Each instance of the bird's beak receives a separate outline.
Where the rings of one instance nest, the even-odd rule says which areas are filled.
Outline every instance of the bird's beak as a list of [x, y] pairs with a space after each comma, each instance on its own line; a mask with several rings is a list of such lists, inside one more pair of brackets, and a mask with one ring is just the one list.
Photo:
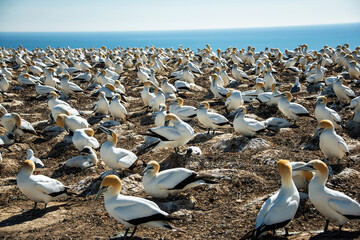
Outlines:
[[102, 126], [98, 127], [100, 128], [100, 131], [101, 129], [104, 133], [112, 135], [110, 134], [112, 134], [111, 130]]
[[104, 187], [100, 188], [94, 200], [95, 202], [101, 195], [101, 194], [107, 190], [107, 187]]
[[321, 134], [324, 129], [325, 128], [321, 128], [317, 129], [313, 136], [312, 136], [310, 140], [313, 140], [314, 139]]
[[140, 173], [143, 174], [148, 170], [148, 167], [147, 167]]
[[295, 168], [291, 171], [301, 171], [299, 170], [308, 171], [314, 171], [315, 169], [312, 165], [308, 163], [309, 164], [306, 164], [300, 167], [296, 168]]
[[168, 121], [165, 121], [164, 126], [168, 126], [170, 122], [170, 120], [166, 120]]

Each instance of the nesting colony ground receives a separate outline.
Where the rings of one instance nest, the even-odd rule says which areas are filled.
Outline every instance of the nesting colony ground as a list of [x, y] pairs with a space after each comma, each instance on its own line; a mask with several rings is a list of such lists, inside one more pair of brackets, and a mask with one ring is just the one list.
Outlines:
[[[276, 168], [276, 161], [283, 158], [292, 161], [305, 161], [324, 158], [322, 152], [310, 140], [317, 124], [312, 118], [302, 118], [297, 121], [299, 128], [286, 128], [276, 133], [264, 132], [249, 140], [234, 133], [233, 129], [221, 131], [208, 135], [196, 120], [190, 122], [197, 135], [182, 150], [190, 146], [198, 146], [202, 151], [202, 155], [180, 156], [173, 153], [173, 149], [157, 149], [150, 151], [139, 157], [136, 168], [132, 172], [123, 174], [123, 194], [146, 198], [155, 202], [164, 210], [175, 215], [180, 216], [183, 220], [174, 221], [173, 225], [182, 230], [174, 232], [140, 226], [134, 239], [238, 239], [253, 228], [257, 214], [264, 201], [280, 188], [280, 178]], [[74, 146], [63, 140], [67, 132], [53, 135], [47, 134], [49, 114], [46, 99], [38, 99], [34, 87], [18, 89], [13, 87], [20, 86], [17, 81], [12, 79], [10, 90], [7, 95], [0, 95], [1, 102], [9, 111], [18, 113], [26, 120], [31, 122], [36, 130], [44, 133], [43, 137], [28, 135], [20, 142], [12, 145], [7, 149], [3, 149], [3, 161], [0, 165], [0, 239], [107, 239], [124, 230], [124, 226], [117, 222], [106, 212], [102, 197], [94, 203], [94, 197], [100, 184], [99, 175], [110, 168], [103, 164], [83, 171], [63, 168], [61, 164], [78, 153]], [[174, 167], [184, 167], [218, 176], [218, 185], [197, 188], [167, 199], [159, 200], [150, 198], [142, 189], [141, 178], [142, 165], [152, 160], [161, 162], [162, 169]], [[27, 148], [33, 149], [36, 156], [43, 160], [47, 167], [41, 173], [57, 179], [81, 195], [74, 197], [66, 197], [50, 203], [46, 212], [41, 210], [29, 211], [34, 203], [21, 193], [16, 184], [16, 177], [26, 156]], [[135, 68], [129, 68], [121, 75], [122, 83], [126, 87], [127, 107], [129, 114], [128, 122], [111, 128], [120, 134], [118, 146], [135, 152], [144, 139], [141, 133], [154, 126], [154, 118], [151, 113], [144, 111], [140, 93], [142, 89], [142, 83], [138, 81]], [[355, 199], [360, 200], [360, 139], [352, 138], [346, 129], [338, 129], [337, 133], [344, 138], [350, 149], [350, 157], [356, 161], [348, 165], [347, 159], [342, 160], [340, 168], [336, 168], [336, 162], [330, 162], [335, 174], [329, 179], [327, 186], [345, 193]], [[289, 225], [290, 232], [297, 232], [287, 239], [328, 239], [315, 231], [321, 232], [326, 221], [308, 200], [301, 202], [295, 218]], [[201, 101], [208, 100], [212, 109], [226, 116], [222, 103], [213, 98], [209, 90], [211, 68], [204, 68], [202, 76], [195, 80], [204, 90], [183, 93], [184, 104], [197, 107]], [[94, 120], [91, 110], [97, 99], [87, 92], [75, 95], [69, 102], [75, 108], [85, 112], [84, 118]], [[260, 120], [273, 116], [285, 118], [277, 108], [256, 107], [249, 107], [248, 113]], [[280, 84], [279, 91], [290, 90], [296, 76], [287, 73], [278, 67], [273, 67], [278, 71], [273, 75]], [[308, 94], [303, 84], [303, 89], [298, 95], [296, 102], [306, 107], [310, 113], [314, 114], [314, 103], [319, 93]], [[359, 222], [353, 221], [344, 226], [342, 239], [355, 239], [360, 237]], [[244, 81], [234, 88], [242, 91], [250, 89], [254, 85], [255, 77], [246, 67], [241, 66], [251, 77], [251, 81]], [[348, 122], [354, 115], [346, 106], [339, 113], [344, 123]], [[169, 76], [175, 69], [169, 66], [168, 70], [157, 75], [158, 80], [163, 76]], [[95, 134], [101, 145], [105, 140], [105, 134], [98, 130]], [[350, 86], [358, 96], [360, 92], [359, 86], [347, 79]], [[331, 66], [324, 77], [339, 75]], [[13, 75], [15, 80], [22, 70], [14, 67]], [[337, 100], [333, 95], [329, 100], [328, 106]], [[96, 130], [101, 122], [96, 122], [91, 127]], [[278, 235], [266, 239], [285, 239]], [[337, 228], [336, 223], [331, 222], [330, 229]], [[103, 123], [112, 118], [102, 118]], [[231, 77], [231, 68], [227, 71]], [[84, 83], [83, 90], [88, 87]], [[6, 131], [1, 129], [2, 134]]]

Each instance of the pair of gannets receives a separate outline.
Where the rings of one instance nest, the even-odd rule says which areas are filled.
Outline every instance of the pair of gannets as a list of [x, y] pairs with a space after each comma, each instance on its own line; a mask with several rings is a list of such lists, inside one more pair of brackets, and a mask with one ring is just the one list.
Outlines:
[[325, 233], [328, 229], [329, 220], [334, 220], [338, 222], [339, 226], [338, 233], [340, 233], [343, 225], [347, 222], [352, 219], [360, 219], [360, 204], [353, 199], [346, 195], [338, 191], [327, 188], [325, 185], [328, 178], [329, 171], [327, 165], [323, 162], [319, 160], [313, 160], [308, 163], [300, 167], [293, 169], [293, 171], [308, 171], [313, 172], [315, 176], [311, 180], [309, 184], [309, 198], [312, 203], [316, 208], [326, 219], [326, 223], [324, 229]]
[[212, 129], [214, 134], [216, 129], [221, 128], [231, 128], [232, 126], [228, 119], [220, 114], [212, 112], [209, 112], [210, 106], [208, 102], [201, 102], [199, 106], [197, 111], [197, 115], [198, 121], [208, 129], [208, 135], [210, 131], [210, 129]]
[[57, 180], [48, 177], [43, 175], [33, 175], [35, 168], [35, 163], [30, 160], [25, 160], [23, 164], [23, 168], [22, 169], [17, 176], [17, 184], [21, 192], [25, 195], [31, 200], [35, 202], [34, 209], [36, 208], [38, 202], [42, 202], [45, 203], [44, 209], [46, 209], [47, 204], [55, 198], [57, 197], [66, 196], [68, 192], [69, 187], [67, 187]]
[[149, 133], [143, 134], [160, 139], [147, 148], [155, 146], [155, 148], [170, 147], [174, 147], [176, 153], [178, 152], [178, 148], [184, 145], [192, 139], [194, 135], [194, 131], [192, 127], [187, 123], [183, 121], [175, 115], [170, 113], [165, 116], [165, 125], [163, 126], [153, 128], [149, 129]]
[[[279, 228], [286, 227], [290, 221], [294, 218], [299, 205], [300, 199], [299, 193], [292, 179], [292, 167], [289, 161], [285, 160], [278, 160], [277, 165], [281, 178], [281, 186], [280, 190], [264, 202], [257, 216], [254, 230], [253, 230], [248, 233], [243, 237], [241, 239], [255, 238], [256, 239], [265, 233], [270, 230], [275, 230]], [[287, 234], [288, 233], [287, 228], [285, 228]]]
[[207, 175], [203, 175], [199, 174], [194, 171], [184, 168], [177, 168], [169, 169], [159, 172], [160, 166], [158, 162], [154, 161], [150, 161], [147, 166], [143, 171], [144, 175], [142, 179], [142, 183], [144, 187], [145, 192], [151, 196], [155, 198], [165, 198], [173, 194], [184, 191], [191, 188], [206, 184], [213, 184], [217, 182], [211, 180], [211, 176]]
[[12, 132], [17, 136], [21, 137], [26, 133], [30, 133], [35, 135], [39, 135], [29, 122], [21, 118], [19, 114], [15, 113], [8, 113], [5, 107], [3, 107], [0, 103], [0, 111], [4, 114], [1, 119], [1, 123], [8, 132]]
[[117, 148], [116, 144], [117, 146], [118, 137], [116, 133], [110, 129], [100, 126], [100, 129], [106, 134], [107, 140], [107, 141], [102, 144], [100, 150], [100, 154], [101, 158], [106, 165], [112, 169], [117, 170], [124, 170], [130, 168], [134, 163], [137, 159], [137, 156], [132, 152], [122, 148]]

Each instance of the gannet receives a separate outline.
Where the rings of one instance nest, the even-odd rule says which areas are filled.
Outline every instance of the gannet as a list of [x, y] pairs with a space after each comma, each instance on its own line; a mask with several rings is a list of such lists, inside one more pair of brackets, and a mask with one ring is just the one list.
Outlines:
[[360, 79], [360, 69], [356, 62], [355, 61], [351, 61], [348, 65], [348, 72], [350, 76], [350, 79]]
[[158, 138], [159, 140], [150, 146], [149, 147], [161, 148], [166, 147], [174, 147], [176, 153], [178, 152], [179, 148], [184, 145], [192, 139], [194, 135], [194, 131], [192, 127], [188, 124], [175, 115], [170, 113], [165, 116], [165, 122], [164, 126], [152, 128], [147, 131], [150, 132], [143, 135], [145, 135]]
[[183, 73], [179, 79], [190, 83], [194, 83], [194, 81], [195, 77], [191, 71], [189, 66], [185, 66], [183, 72]]
[[232, 91], [227, 93], [227, 98], [225, 102], [225, 106], [228, 111], [231, 112], [238, 109], [238, 108], [244, 104], [244, 100], [243, 100], [241, 91], [237, 90]]
[[157, 112], [159, 109], [160, 104], [165, 104], [165, 96], [161, 89], [156, 88], [155, 91], [156, 94], [154, 98], [152, 98], [149, 102], [149, 107], [155, 112]]
[[351, 101], [350, 106], [350, 107], [355, 113], [359, 113], [360, 111], [360, 96], [359, 96], [355, 98]]
[[323, 162], [319, 160], [312, 160], [305, 165], [294, 169], [293, 171], [312, 171], [315, 175], [312, 179], [309, 184], [309, 198], [312, 203], [315, 207], [326, 219], [326, 223], [324, 229], [325, 233], [328, 229], [329, 220], [336, 220], [339, 224], [339, 228], [338, 233], [340, 233], [343, 225], [347, 222], [352, 219], [360, 219], [360, 204], [353, 199], [342, 193], [338, 191], [327, 188], [325, 185], [328, 178], [329, 171], [327, 165]]
[[189, 106], [183, 106], [183, 99], [180, 97], [178, 97], [170, 103], [169, 108], [169, 112], [174, 114], [184, 121], [189, 121], [195, 117], [197, 116], [196, 109], [195, 107]]
[[338, 77], [333, 84], [333, 89], [336, 95], [339, 100], [343, 100], [347, 101], [351, 99], [355, 98], [355, 93], [348, 87], [342, 84], [342, 81], [343, 77]]
[[89, 81], [93, 78], [92, 77], [90, 70], [89, 69], [87, 70], [83, 73], [81, 73], [71, 80], [75, 81], [86, 82], [91, 82]]
[[155, 71], [152, 69], [150, 69], [151, 73], [148, 80], [146, 80], [143, 82], [150, 81], [154, 86], [159, 87], [160, 87], [160, 86], [155, 76]]
[[94, 107], [94, 111], [96, 114], [103, 115], [107, 115], [109, 111], [109, 101], [107, 100], [104, 92], [100, 92], [99, 99], [97, 103], [96, 103]]
[[96, 201], [104, 191], [105, 193], [105, 208], [110, 215], [118, 221], [125, 225], [126, 229], [124, 236], [125, 240], [130, 228], [134, 227], [134, 229], [130, 236], [132, 238], [136, 231], [138, 225], [143, 225], [168, 229], [173, 229], [171, 225], [168, 222], [175, 219], [170, 217], [167, 213], [161, 210], [156, 203], [139, 197], [127, 196], [120, 194], [122, 183], [118, 177], [114, 175], [107, 175], [102, 181], [98, 192], [95, 198]]
[[[31, 65], [29, 68], [29, 69], [33, 74], [37, 76], [41, 76], [43, 73], [43, 69], [38, 66], [34, 65]], [[34, 64], [33, 62], [32, 64]]]
[[128, 150], [121, 148], [116, 148], [118, 137], [116, 133], [110, 129], [100, 126], [100, 129], [106, 134], [107, 140], [107, 141], [102, 144], [100, 150], [100, 155], [102, 160], [106, 165], [112, 169], [117, 170], [124, 170], [130, 168], [134, 163], [137, 159], [137, 156], [132, 152]]
[[231, 128], [232, 126], [233, 125], [229, 122], [227, 118], [217, 113], [209, 112], [210, 106], [208, 102], [201, 102], [198, 108], [197, 113], [197, 117], [200, 123], [205, 126], [208, 130], [208, 135], [210, 131], [210, 129], [213, 129], [213, 135], [215, 131], [215, 130], [219, 128]]
[[211, 177], [208, 175], [201, 175], [194, 171], [184, 168], [175, 168], [169, 169], [159, 172], [160, 166], [158, 162], [154, 161], [150, 161], [147, 165], [143, 172], [142, 184], [146, 193], [155, 198], [165, 198], [173, 194], [184, 191], [188, 189], [207, 184], [213, 184], [217, 182], [210, 180]]
[[32, 79], [31, 79], [29, 74], [25, 73], [21, 73], [18, 77], [17, 81], [22, 85], [27, 86], [35, 86], [37, 81], [35, 81]]
[[240, 106], [236, 112], [236, 114], [233, 123], [234, 130], [244, 136], [249, 137], [253, 137], [257, 132], [262, 131], [266, 128], [265, 122], [261, 122], [251, 118], [245, 118], [246, 110], [245, 106]]
[[[281, 186], [280, 190], [264, 202], [257, 216], [255, 225], [255, 229], [247, 234], [241, 239], [246, 239], [250, 237], [257, 239], [266, 232], [270, 230], [275, 230], [279, 228], [286, 227], [290, 221], [294, 218], [299, 205], [300, 197], [297, 189], [292, 179], [292, 167], [289, 161], [285, 160], [278, 160], [277, 165], [281, 178]], [[287, 234], [288, 233], [287, 228], [285, 228]]]
[[295, 80], [295, 82], [291, 89], [290, 88], [290, 93], [293, 94], [297, 93], [301, 91], [301, 86], [299, 81], [299, 77], [296, 77]]
[[271, 69], [267, 69], [264, 77], [264, 85], [265, 89], [271, 89], [273, 84], [276, 84], [276, 81], [273, 75], [272, 74]]
[[137, 64], [138, 70], [137, 75], [141, 82], [144, 82], [149, 80], [150, 78], [149, 74], [151, 74], [151, 70], [148, 75], [147, 71], [146, 73], [144, 70], [141, 63], [139, 63]]
[[146, 81], [145, 83], [144, 81], [144, 86], [142, 91], [141, 93], [141, 97], [144, 103], [144, 104], [146, 107], [149, 106], [149, 103], [151, 99], [155, 98], [155, 94], [150, 92], [150, 89], [149, 89], [152, 83], [150, 81]]
[[115, 94], [115, 95], [111, 102], [109, 106], [109, 110], [111, 115], [114, 119], [119, 119], [124, 123], [126, 122], [127, 114], [128, 114], [126, 109], [122, 103], [121, 102], [121, 95], [119, 94]]
[[84, 91], [76, 84], [72, 82], [69, 82], [70, 78], [70, 76], [69, 74], [65, 74], [65, 77], [60, 80], [60, 85], [63, 92], [64, 90], [64, 93], [72, 95], [71, 94], [82, 92]]
[[2, 77], [0, 73], [0, 90], [2, 92], [7, 92], [10, 86], [10, 83], [4, 75], [2, 75]]
[[27, 156], [26, 159], [29, 160], [33, 161], [35, 165], [36, 170], [37, 169], [40, 168], [44, 168], [45, 166], [44, 164], [39, 158], [35, 157], [34, 153], [32, 149], [27, 149], [26, 154], [27, 152]]
[[38, 202], [44, 202], [45, 204], [44, 209], [46, 209], [47, 204], [55, 198], [67, 195], [67, 190], [70, 188], [65, 186], [62, 183], [55, 179], [53, 179], [43, 175], [32, 175], [35, 169], [35, 165], [33, 161], [29, 160], [25, 160], [23, 164], [23, 168], [22, 169], [17, 176], [17, 184], [21, 192], [25, 195], [30, 199], [35, 202], [34, 209], [36, 208]]
[[275, 117], [271, 117], [269, 118], [264, 121], [263, 120], [264, 124], [268, 127], [267, 128], [271, 127], [280, 128], [290, 127], [291, 125], [292, 124], [288, 121], [287, 120]]
[[178, 80], [176, 80], [174, 84], [175, 87], [177, 91], [178, 92], [182, 90], [186, 90], [190, 91], [191, 90], [191, 86], [193, 85], [194, 86], [195, 84], [190, 85], [192, 84], [189, 83], [184, 81]]
[[321, 65], [317, 65], [317, 69], [316, 73], [311, 75], [307, 78], [307, 82], [310, 83], [315, 83], [322, 82], [324, 77], [324, 73], [322, 69], [321, 70]]
[[47, 71], [45, 79], [44, 84], [48, 86], [55, 87], [58, 85], [56, 84], [60, 84], [60, 80], [54, 77], [54, 72], [55, 72], [53, 68], [51, 68]]
[[167, 78], [163, 78], [161, 84], [161, 88], [165, 96], [165, 99], [169, 99], [174, 98], [176, 97], [175, 93], [177, 92], [176, 88], [171, 84], [169, 83]]
[[50, 118], [51, 122], [55, 122], [59, 115], [60, 114], [64, 114], [69, 115], [67, 114], [79, 116], [80, 115], [78, 111], [75, 109], [67, 105], [63, 104], [56, 104], [52, 109], [50, 114]]
[[86, 119], [83, 118], [79, 116], [74, 115], [70, 115], [69, 111], [68, 113], [67, 111], [66, 114], [60, 113], [56, 119], [56, 125], [64, 129], [71, 134], [73, 134], [75, 130], [89, 127], [89, 124]]
[[211, 82], [210, 89], [211, 91], [216, 98], [221, 99], [226, 98], [226, 96], [229, 91], [229, 90], [219, 85], [218, 86], [216, 79], [219, 77], [215, 74], [211, 74], [210, 79], [210, 84]]
[[11, 132], [7, 132], [3, 135], [0, 135], [0, 146], [8, 146], [14, 143], [15, 141], [15, 135]]
[[232, 67], [232, 74], [235, 80], [239, 82], [245, 80], [249, 80], [249, 78], [247, 74], [243, 71], [239, 69], [238, 70], [238, 66], [235, 62]]
[[6, 109], [2, 106], [1, 105], [0, 111], [4, 113], [4, 114], [1, 119], [1, 123], [8, 132], [13, 132], [16, 136], [20, 136], [21, 137], [26, 133], [30, 133], [35, 135], [39, 135], [29, 122], [21, 118], [19, 114], [15, 113], [8, 113]]
[[276, 106], [278, 103], [279, 98], [275, 97], [276, 96], [282, 93], [278, 91], [276, 87], [276, 83], [273, 83], [271, 87], [272, 92], [267, 92], [259, 93], [256, 98], [261, 104], [265, 104], [268, 106]]
[[331, 159], [337, 159], [339, 164], [340, 158], [341, 160], [344, 156], [349, 154], [349, 149], [344, 139], [335, 132], [334, 126], [330, 120], [323, 120], [321, 121], [320, 121], [316, 135], [320, 133], [320, 140], [319, 145], [322, 152], [325, 156], [326, 158]]
[[1, 70], [1, 74], [5, 76], [8, 80], [12, 80], [13, 78], [13, 76], [10, 70], [9, 70], [3, 65], [5, 64], [1, 62], [0, 64]]
[[64, 165], [67, 167], [72, 168], [79, 168], [84, 169], [97, 165], [98, 161], [97, 156], [95, 152], [91, 147], [85, 146], [81, 151], [82, 155], [79, 155], [71, 158], [66, 161]]
[[92, 147], [92, 148], [96, 149], [99, 147], [99, 143], [95, 137], [93, 137], [94, 133], [94, 130], [90, 128], [81, 128], [83, 129], [79, 129], [75, 130], [72, 139], [72, 141], [75, 147], [80, 151], [86, 146]]
[[290, 102], [292, 98], [292, 94], [289, 92], [285, 92], [281, 94], [276, 96], [281, 98], [278, 100], [278, 107], [281, 112], [286, 116], [294, 120], [294, 126], [296, 122], [296, 121], [299, 117], [306, 116], [310, 116], [309, 112], [306, 109], [306, 108], [301, 105], [296, 103]]
[[155, 120], [155, 124], [157, 127], [162, 126], [164, 126], [165, 122], [165, 117], [167, 113], [167, 106], [165, 104], [161, 104], [160, 103], [159, 110], [156, 114]]
[[67, 102], [63, 101], [58, 98], [60, 96], [55, 92], [53, 91], [49, 93], [48, 98], [48, 106], [51, 111], [56, 105], [61, 104], [69, 107], [70, 109], [71, 107]]
[[36, 92], [40, 95], [43, 96], [47, 96], [51, 93], [49, 92], [57, 92], [59, 91], [55, 88], [47, 85], [42, 85], [38, 83], [37, 83], [35, 87]]
[[106, 84], [102, 86], [100, 86], [102, 87], [90, 96], [95, 96], [95, 97], [100, 95], [100, 92], [104, 92], [105, 93], [105, 97], [109, 99], [112, 99], [115, 95], [116, 94], [115, 91], [116, 89], [114, 85], [109, 83]]
[[245, 103], [249, 103], [250, 102], [258, 96], [258, 94], [263, 93], [265, 89], [264, 84], [265, 83], [259, 82], [255, 84], [255, 90], [250, 90], [242, 92], [242, 96], [244, 100]]
[[315, 111], [315, 117], [317, 120], [319, 122], [323, 120], [330, 120], [336, 128], [337, 127], [339, 126], [341, 122], [341, 118], [338, 113], [334, 110], [329, 108], [326, 106], [327, 100], [328, 99], [324, 96], [319, 96], [316, 101], [315, 104], [316, 104]]

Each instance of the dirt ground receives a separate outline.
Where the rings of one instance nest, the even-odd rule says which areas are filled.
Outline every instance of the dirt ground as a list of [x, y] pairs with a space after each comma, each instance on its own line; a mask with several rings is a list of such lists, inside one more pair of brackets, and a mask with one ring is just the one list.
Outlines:
[[[171, 222], [179, 231], [171, 231], [140, 226], [133, 239], [238, 239], [253, 228], [258, 211], [265, 200], [280, 188], [281, 182], [276, 166], [276, 161], [283, 158], [292, 161], [304, 161], [325, 158], [317, 146], [309, 142], [311, 135], [315, 132], [316, 121], [310, 118], [302, 118], [296, 122], [300, 127], [283, 129], [277, 133], [263, 132], [250, 140], [238, 135], [232, 130], [221, 130], [209, 136], [196, 120], [190, 122], [197, 134], [182, 150], [192, 146], [198, 146], [202, 151], [202, 155], [188, 155], [180, 156], [173, 153], [173, 149], [154, 149], [139, 157], [136, 168], [131, 172], [119, 173], [124, 180], [122, 194], [143, 197], [158, 203], [162, 209], [182, 219]], [[38, 98], [34, 88], [12, 89], [20, 84], [13, 79], [8, 95], [0, 95], [2, 104], [11, 112], [17, 112], [26, 120], [31, 122], [37, 131], [44, 133], [41, 137], [30, 135], [6, 149], [2, 148], [3, 161], [0, 165], [0, 239], [107, 239], [124, 230], [124, 226], [114, 220], [105, 210], [103, 198], [95, 202], [94, 198], [100, 184], [99, 175], [110, 169], [104, 164], [82, 171], [62, 168], [62, 163], [79, 153], [74, 146], [65, 142], [66, 132], [51, 135], [46, 132], [52, 126], [48, 122], [50, 112], [45, 98]], [[163, 169], [173, 167], [184, 167], [212, 174], [218, 178], [219, 184], [192, 189], [167, 199], [153, 199], [143, 191], [140, 174], [144, 164], [152, 160], [160, 161]], [[16, 177], [26, 156], [27, 148], [33, 149], [36, 156], [43, 160], [46, 167], [41, 173], [61, 181], [80, 195], [62, 198], [48, 204], [46, 211], [42, 210], [43, 204], [38, 204], [39, 209], [32, 211], [33, 202], [20, 192], [16, 184]], [[125, 71], [121, 77], [127, 91], [127, 107], [129, 114], [128, 122], [111, 128], [119, 134], [118, 146], [135, 152], [144, 139], [141, 133], [154, 126], [154, 116], [149, 112], [145, 112], [140, 96], [142, 85], [137, 79], [136, 70], [132, 68]], [[335, 162], [330, 162], [335, 174], [329, 179], [327, 186], [343, 192], [360, 202], [360, 140], [349, 136], [349, 131], [343, 128], [336, 130], [346, 141], [350, 149], [350, 156], [356, 163], [343, 159], [339, 168]], [[295, 218], [290, 222], [289, 229], [292, 234], [286, 239], [330, 239], [321, 234], [325, 220], [308, 199], [302, 201]], [[210, 102], [211, 108], [227, 116], [222, 102], [216, 100], [208, 90], [210, 69], [206, 68], [203, 76], [196, 79], [196, 83], [204, 88], [204, 91], [181, 93], [185, 105], [198, 106], [199, 102], [206, 100]], [[96, 122], [93, 114], [89, 114], [97, 99], [88, 91], [73, 97], [69, 103], [77, 109], [85, 112], [84, 118]], [[256, 107], [249, 106], [249, 113], [261, 120], [271, 116], [284, 117], [277, 108]], [[315, 98], [319, 93], [308, 94], [302, 79], [303, 89], [298, 95], [296, 102], [301, 103], [313, 114]], [[351, 221], [343, 226], [344, 233], [336, 239], [360, 239], [359, 222]], [[278, 72], [273, 75], [281, 85], [279, 91], [290, 90], [295, 78], [275, 66]], [[354, 115], [346, 106], [339, 112], [345, 125]], [[237, 89], [246, 90], [254, 85], [254, 80], [240, 83]], [[263, 239], [285, 239], [281, 228], [275, 236], [268, 235]], [[105, 141], [105, 134], [97, 130], [95, 136], [101, 144]], [[353, 81], [348, 80], [349, 85], [359, 96], [360, 89]], [[329, 230], [337, 231], [337, 223], [331, 221]], [[325, 77], [338, 74], [331, 67]], [[329, 100], [329, 106], [337, 100], [333, 95]], [[21, 70], [12, 71], [16, 80]], [[168, 76], [173, 69], [157, 75]], [[100, 122], [91, 125], [96, 131]], [[101, 121], [113, 120], [110, 117], [105, 117]], [[231, 77], [231, 68], [227, 71]], [[86, 89], [87, 85], [83, 83], [82, 87]]]

